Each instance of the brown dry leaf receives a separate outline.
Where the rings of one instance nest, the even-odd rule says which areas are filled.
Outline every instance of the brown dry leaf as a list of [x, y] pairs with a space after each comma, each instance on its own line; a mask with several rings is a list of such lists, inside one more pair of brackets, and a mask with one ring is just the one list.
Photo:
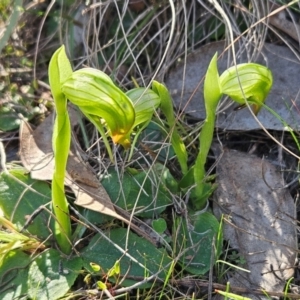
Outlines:
[[51, 180], [53, 175], [54, 165], [52, 146], [52, 136], [53, 118], [52, 114], [45, 119], [43, 123], [34, 130], [32, 130], [31, 126], [26, 121], [22, 121], [20, 127], [19, 137], [20, 141], [20, 156], [23, 166], [30, 172], [32, 179], [43, 180]]
[[[21, 160], [24, 166], [30, 173], [33, 179], [42, 180], [51, 180], [53, 175], [54, 165], [52, 146], [53, 115], [52, 114], [46, 118], [43, 123], [34, 130], [33, 131], [27, 122], [22, 122], [20, 129], [20, 154]], [[71, 150], [70, 153], [67, 168], [65, 183], [68, 186], [72, 189], [76, 197], [76, 204], [95, 211], [117, 218], [128, 223], [128, 221], [116, 213], [113, 205], [106, 191], [102, 186], [93, 173]], [[71, 124], [74, 125], [77, 117], [75, 111], [71, 111]]]
[[[253, 288], [261, 288], [275, 292], [282, 292], [285, 285], [285, 280], [293, 276], [297, 252], [296, 225], [296, 212], [294, 202], [287, 189], [282, 188], [285, 184], [279, 171], [269, 162], [245, 153], [231, 150], [225, 150], [217, 167], [217, 175], [218, 187], [215, 194], [214, 213], [219, 217], [224, 213], [226, 220], [224, 226], [224, 238], [230, 241], [230, 246], [238, 249], [240, 255], [247, 262], [241, 266], [247, 269], [252, 273], [237, 271], [229, 281], [234, 286]], [[257, 299], [253, 294], [250, 299]]]

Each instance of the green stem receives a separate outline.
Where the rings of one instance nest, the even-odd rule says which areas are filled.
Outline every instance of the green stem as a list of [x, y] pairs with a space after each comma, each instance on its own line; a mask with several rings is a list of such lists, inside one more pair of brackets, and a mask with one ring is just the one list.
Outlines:
[[58, 244], [60, 248], [65, 254], [69, 254], [71, 251], [71, 245], [70, 241], [71, 235], [71, 226], [68, 207], [68, 203], [65, 194], [64, 185], [64, 181], [66, 170], [67, 161], [69, 153], [71, 137], [71, 128], [69, 116], [67, 110], [66, 110], [64, 114], [58, 114], [56, 117], [54, 128], [53, 144], [55, 164], [55, 168], [53, 176], [52, 185], [52, 198], [53, 208], [56, 218], [55, 229], [54, 233]]
[[64, 46], [63, 46], [57, 50], [52, 57], [49, 66], [49, 80], [55, 104], [56, 112], [56, 117], [54, 125], [52, 145], [54, 156], [55, 166], [52, 183], [52, 203], [53, 209], [56, 219], [54, 233], [56, 240], [62, 252], [66, 254], [70, 254], [72, 249], [71, 241], [71, 225], [67, 200], [65, 196], [64, 183], [67, 161], [70, 149], [71, 135], [71, 128], [70, 121], [67, 109], [67, 100], [61, 90], [61, 85], [72, 73], [72, 69], [64, 50]]
[[194, 180], [196, 185], [195, 192], [196, 198], [193, 199], [193, 205], [196, 210], [201, 209], [205, 206], [206, 200], [204, 196], [204, 188], [205, 184], [204, 180], [206, 172], [205, 169], [205, 165], [212, 141], [213, 137], [217, 106], [222, 95], [219, 82], [219, 76], [217, 66], [217, 52], [212, 59], [208, 68], [204, 84], [204, 99], [206, 111], [206, 118], [199, 137], [200, 144], [199, 151], [194, 167]]
[[196, 193], [201, 201], [198, 200], [197, 203], [193, 203], [195, 208], [200, 209], [205, 205], [206, 199], [201, 197], [204, 192], [204, 180], [206, 172], [205, 167], [206, 162], [207, 158], [213, 138], [214, 129], [215, 121], [215, 115], [216, 109], [207, 111], [207, 116], [204, 124], [201, 130], [199, 139], [200, 143], [200, 147], [198, 155], [196, 159], [194, 170], [194, 175], [196, 186]]

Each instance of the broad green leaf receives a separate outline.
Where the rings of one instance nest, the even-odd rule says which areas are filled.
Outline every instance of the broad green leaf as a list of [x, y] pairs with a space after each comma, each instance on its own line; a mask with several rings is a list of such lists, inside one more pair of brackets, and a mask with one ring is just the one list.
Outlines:
[[156, 173], [161, 174], [161, 178], [163, 183], [166, 187], [171, 193], [175, 194], [179, 192], [179, 188], [178, 183], [173, 176], [168, 168], [162, 164], [157, 163], [153, 165], [153, 167]]
[[160, 234], [164, 233], [164, 232], [167, 228], [167, 226], [166, 221], [162, 218], [157, 219], [152, 221], [152, 226], [155, 231]]
[[[165, 162], [169, 160], [176, 155], [174, 150], [171, 144], [165, 142], [165, 135], [162, 133], [166, 130], [165, 129], [157, 123], [153, 121], [151, 121], [148, 125], [141, 133], [138, 140], [139, 144], [143, 150], [147, 153], [147, 147], [144, 143], [148, 144], [148, 142], [151, 146], [151, 148], [149, 148], [149, 151], [154, 151], [157, 156], [157, 160], [162, 163], [164, 164]], [[145, 162], [141, 162], [142, 164]], [[141, 161], [143, 160], [142, 158]]]
[[111, 199], [115, 204], [128, 211], [131, 211], [136, 205], [135, 214], [137, 216], [148, 218], [161, 213], [166, 209], [166, 207], [172, 203], [171, 199], [168, 192], [160, 182], [155, 182], [153, 177], [146, 172], [142, 171], [133, 176], [125, 172], [122, 177], [120, 182], [118, 174], [113, 170], [109, 170], [109, 175], [101, 181], [104, 188], [105, 188]]
[[[1, 173], [0, 178], [0, 208], [3, 212], [6, 218], [16, 225], [17, 229], [20, 230], [25, 225], [27, 218], [31, 216], [31, 214], [43, 205], [47, 204], [51, 199], [51, 191], [47, 183], [34, 180], [32, 180], [25, 169], [17, 169], [9, 171], [11, 174]], [[27, 228], [28, 232], [42, 240], [48, 238], [51, 233], [48, 227], [49, 225], [50, 214], [46, 211], [42, 209], [40, 213], [34, 218], [32, 222]], [[31, 189], [35, 190], [36, 192], [32, 191]], [[21, 183], [17, 181], [18, 179]]]
[[110, 216], [88, 209], [82, 208], [78, 206], [77, 208], [79, 211], [82, 216], [83, 214], [83, 217], [88, 219], [89, 221], [90, 222], [95, 225], [100, 225], [108, 222], [113, 220], [114, 218]]
[[28, 289], [27, 294], [31, 299], [48, 300], [55, 300], [60, 298], [68, 292], [72, 286], [75, 280], [80, 273], [82, 266], [82, 259], [79, 257], [75, 257], [67, 259], [61, 256], [57, 250], [53, 249], [46, 250], [34, 260], [30, 266], [28, 276], [28, 282], [27, 280]]
[[[216, 218], [210, 213], [206, 212], [197, 216], [190, 220], [183, 218], [178, 218], [174, 228], [178, 234], [174, 236], [174, 243], [176, 246], [176, 254], [184, 253], [180, 258], [180, 263], [183, 269], [188, 272], [197, 275], [205, 274], [221, 253], [217, 249], [221, 249], [218, 244], [222, 243], [222, 237], [220, 237], [219, 228], [219, 224]], [[214, 262], [211, 262], [211, 257], [213, 257]], [[192, 222], [189, 224], [186, 222]], [[219, 234], [219, 241], [218, 237]]]
[[160, 104], [160, 99], [158, 95], [156, 93], [149, 89], [141, 88], [134, 88], [136, 89], [129, 90], [126, 94], [131, 100], [134, 106], [135, 114], [135, 118], [134, 127], [144, 123], [149, 123], [153, 115], [153, 114]]
[[[172, 262], [166, 251], [162, 248], [158, 249], [148, 241], [129, 231], [127, 253], [137, 261], [135, 261], [125, 255], [112, 244], [98, 234], [93, 237], [89, 244], [81, 253], [86, 269], [92, 272], [89, 262], [93, 262], [99, 264], [104, 272], [107, 272], [115, 265], [116, 261], [120, 260], [120, 273], [121, 277], [125, 275], [129, 278], [125, 279], [122, 285], [129, 286], [137, 282], [139, 282], [157, 272], [159, 272], [157, 277], [164, 281], [168, 270], [168, 265]], [[127, 239], [127, 230], [123, 228], [111, 229], [108, 235], [112, 242], [124, 249]], [[152, 282], [141, 285], [140, 288], [145, 288], [153, 286], [153, 282]]]
[[177, 131], [176, 125], [177, 121], [175, 117], [173, 106], [173, 102], [170, 94], [168, 90], [164, 85], [157, 82], [158, 81], [153, 81], [152, 87], [153, 91], [159, 95], [160, 99], [160, 107], [162, 111], [166, 117], [168, 125], [171, 131], [170, 139], [180, 165], [182, 173], [186, 174], [188, 170], [187, 163], [187, 153], [186, 148], [180, 136]]
[[252, 63], [245, 63], [234, 66], [226, 70], [220, 77], [221, 92], [227, 95], [235, 101], [241, 104], [245, 104], [245, 97], [251, 106], [252, 103], [254, 106], [254, 112], [257, 114], [261, 108], [269, 93], [273, 83], [273, 79], [271, 71], [266, 67], [258, 64]]
[[14, 99], [8, 103], [1, 104], [0, 111], [0, 131], [8, 131], [17, 129], [20, 125], [21, 121], [20, 114], [27, 120], [31, 120], [35, 116], [40, 113], [40, 109], [37, 107], [33, 107], [34, 104], [24, 99], [18, 95], [12, 98]]
[[135, 112], [131, 101], [112, 81], [103, 71], [90, 68], [85, 68], [76, 71], [65, 81], [62, 87], [62, 91], [71, 102], [79, 107], [80, 110], [88, 117], [89, 115], [96, 116], [105, 120], [110, 131], [110, 134], [114, 142], [121, 144], [125, 147], [130, 146], [130, 141], [129, 137], [135, 120]]
[[28, 270], [31, 259], [29, 255], [21, 251], [17, 250], [18, 251], [12, 251], [8, 253], [5, 257], [1, 266], [0, 267], [0, 280], [1, 284], [0, 293], [0, 299], [5, 300], [18, 299], [22, 299], [21, 297], [28, 294], [28, 287], [27, 282], [28, 274]]

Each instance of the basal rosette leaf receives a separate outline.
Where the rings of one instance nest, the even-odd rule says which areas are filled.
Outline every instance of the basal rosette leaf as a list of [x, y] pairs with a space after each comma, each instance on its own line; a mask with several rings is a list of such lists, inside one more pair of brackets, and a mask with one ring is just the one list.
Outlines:
[[234, 66], [226, 70], [220, 77], [221, 92], [227, 95], [235, 101], [241, 104], [246, 104], [245, 97], [251, 106], [252, 103], [254, 113], [257, 114], [261, 108], [263, 104], [269, 93], [273, 83], [273, 79], [271, 71], [266, 67], [258, 64], [252, 63], [245, 63]]
[[115, 143], [119, 143], [126, 147], [130, 144], [129, 140], [129, 136], [135, 121], [135, 113], [133, 105], [128, 96], [115, 86], [111, 79], [104, 73], [102, 71], [90, 68], [85, 68], [74, 72], [62, 85], [62, 91], [69, 100], [69, 101], [78, 106], [87, 117], [91, 116], [95, 117], [96, 116], [105, 120], [110, 131], [109, 133]]

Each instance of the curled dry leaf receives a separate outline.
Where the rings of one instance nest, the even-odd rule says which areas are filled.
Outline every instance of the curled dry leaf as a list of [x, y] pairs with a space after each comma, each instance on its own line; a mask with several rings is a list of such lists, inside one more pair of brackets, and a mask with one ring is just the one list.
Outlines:
[[[245, 153], [231, 150], [225, 150], [217, 166], [217, 175], [218, 187], [215, 194], [214, 213], [219, 217], [223, 214], [225, 215], [224, 236], [230, 242], [230, 246], [238, 249], [240, 256], [246, 261], [242, 267], [248, 269], [250, 273], [236, 271], [230, 281], [233, 286], [240, 286], [251, 288], [260, 288], [276, 292], [283, 291], [286, 280], [293, 276], [297, 250], [295, 207], [294, 202], [287, 189], [283, 188], [285, 184], [279, 171], [269, 162]], [[257, 299], [253, 294], [250, 299]]]

